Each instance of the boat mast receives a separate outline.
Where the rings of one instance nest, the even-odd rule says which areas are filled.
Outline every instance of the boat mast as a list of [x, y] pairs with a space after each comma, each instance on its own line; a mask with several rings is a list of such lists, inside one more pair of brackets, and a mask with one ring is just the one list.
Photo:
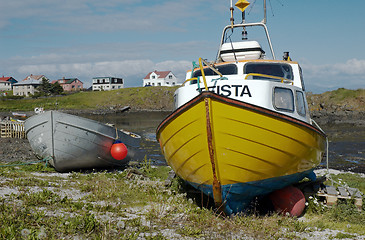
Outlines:
[[233, 4], [232, 0], [230, 2], [230, 7], [231, 19], [230, 17], [231, 24], [232, 29], [234, 24], [233, 11], [234, 11]]
[[266, 0], [264, 0], [264, 18], [263, 23], [266, 24], [267, 20], [267, 18], [266, 11], [267, 13], [266, 8]]

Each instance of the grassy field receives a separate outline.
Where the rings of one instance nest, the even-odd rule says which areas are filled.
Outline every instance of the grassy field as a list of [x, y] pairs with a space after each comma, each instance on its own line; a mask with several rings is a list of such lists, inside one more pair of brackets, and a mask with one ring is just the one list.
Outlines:
[[[328, 207], [314, 198], [310, 199], [304, 217], [296, 218], [284, 216], [274, 213], [263, 215], [252, 212], [248, 214], [228, 217], [223, 217], [213, 209], [202, 207], [199, 201], [189, 197], [179, 179], [174, 179], [169, 187], [164, 184], [170, 170], [168, 167], [153, 168], [146, 161], [137, 169], [128, 169], [110, 172], [104, 171], [86, 172], [58, 173], [42, 164], [0, 167], [0, 239], [7, 239], [194, 239], [327, 239], [358, 238], [365, 237], [365, 212], [357, 210], [351, 202], [343, 202], [333, 207]], [[341, 174], [336, 176], [337, 180], [352, 186], [356, 183], [361, 190], [365, 190], [363, 178], [356, 174]]]
[[329, 110], [336, 110], [365, 111], [365, 89], [349, 90], [350, 89], [339, 88], [339, 89], [332, 91], [325, 92], [321, 94], [310, 94], [312, 93], [307, 94], [307, 100], [311, 111], [316, 111], [324, 109]]
[[173, 94], [177, 87], [139, 87], [137, 88], [127, 88], [109, 91], [91, 91], [74, 93], [74, 94], [51, 97], [34, 99], [30, 98], [26, 99], [6, 100], [3, 98], [0, 102], [0, 111], [32, 111], [37, 107], [42, 107], [47, 110], [58, 109], [116, 109], [128, 106], [135, 110], [171, 110], [173, 106]]

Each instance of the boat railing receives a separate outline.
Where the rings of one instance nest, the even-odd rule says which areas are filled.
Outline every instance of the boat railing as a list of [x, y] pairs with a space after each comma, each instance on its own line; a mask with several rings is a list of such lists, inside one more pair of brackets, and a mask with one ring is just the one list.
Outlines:
[[251, 80], [248, 78], [253, 77], [260, 77], [268, 79], [276, 79], [280, 81], [282, 83], [288, 83], [292, 85], [294, 84], [294, 81], [286, 78], [270, 75], [263, 74], [257, 73], [248, 73], [250, 74], [246, 74], [245, 79], [246, 80]]
[[[222, 72], [221, 74], [214, 66], [210, 64], [205, 60], [201, 58], [199, 58], [199, 64], [198, 69], [199, 67], [201, 72], [201, 76], [203, 79], [204, 87], [207, 92], [208, 90], [208, 88], [205, 74], [204, 69], [203, 62], [205, 66], [209, 68], [218, 75], [219, 75], [220, 78], [223, 78]], [[185, 80], [182, 85], [182, 86], [186, 85], [184, 84], [191, 81], [197, 81], [198, 85], [200, 82], [200, 81], [199, 77], [192, 77], [192, 78]], [[193, 74], [194, 70], [194, 68], [192, 71]]]
[[[267, 26], [262, 22], [258, 22], [256, 23], [244, 23], [231, 25], [227, 25], [223, 30], [218, 55], [217, 53], [218, 58], [220, 58], [221, 52], [221, 48], [223, 44], [225, 41], [226, 31], [228, 30], [232, 30], [232, 32], [234, 28], [241, 28], [250, 27], [259, 26], [263, 27], [265, 32], [268, 43], [272, 56], [273, 60], [276, 60], [275, 55], [270, 38]], [[215, 60], [218, 62], [219, 59]]]
[[183, 82], [182, 85], [183, 86], [188, 82], [194, 81], [198, 81], [198, 77], [194, 77], [189, 79], [188, 79]]

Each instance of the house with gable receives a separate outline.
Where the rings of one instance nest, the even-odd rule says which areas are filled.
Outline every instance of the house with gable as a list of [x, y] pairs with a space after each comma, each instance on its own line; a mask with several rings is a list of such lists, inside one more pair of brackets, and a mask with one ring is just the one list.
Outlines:
[[0, 91], [8, 91], [12, 90], [12, 86], [13, 84], [19, 82], [12, 77], [6, 77], [2, 76], [1, 78], [0, 76]]
[[13, 84], [13, 95], [20, 96], [28, 96], [32, 94], [32, 95], [36, 92], [38, 87], [41, 83], [43, 78], [49, 79], [46, 76], [42, 75], [32, 75], [32, 74], [28, 76], [23, 80], [19, 82]]
[[30, 75], [26, 77], [23, 81], [29, 80], [33, 80], [42, 81], [43, 78], [49, 79], [44, 75], [36, 75], [30, 74]]
[[73, 91], [79, 91], [83, 89], [83, 82], [81, 81], [77, 78], [67, 78], [63, 77], [62, 79], [55, 80], [51, 82], [53, 84], [57, 82], [62, 86], [63, 90], [66, 91], [70, 92]]
[[170, 71], [159, 71], [155, 70], [155, 71], [148, 73], [144, 79], [143, 80], [143, 86], [173, 86], [177, 85], [177, 80], [178, 80], [174, 74]]

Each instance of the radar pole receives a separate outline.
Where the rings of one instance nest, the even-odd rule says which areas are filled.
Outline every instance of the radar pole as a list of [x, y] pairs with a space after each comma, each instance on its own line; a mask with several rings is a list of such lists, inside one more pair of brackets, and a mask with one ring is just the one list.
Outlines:
[[266, 10], [266, 0], [264, 0], [264, 18], [263, 22], [265, 25], [267, 21]]

